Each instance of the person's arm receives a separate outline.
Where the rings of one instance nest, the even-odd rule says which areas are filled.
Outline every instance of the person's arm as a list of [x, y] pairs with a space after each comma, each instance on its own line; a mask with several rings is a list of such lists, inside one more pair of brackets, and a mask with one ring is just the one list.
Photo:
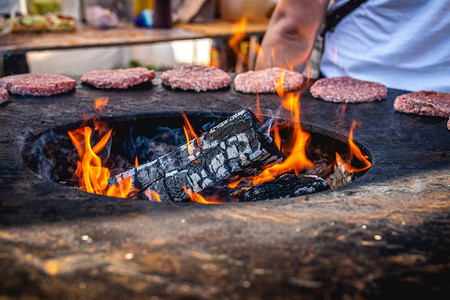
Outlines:
[[315, 38], [325, 16], [327, 7], [329, 0], [280, 0], [274, 12], [262, 42], [261, 51], [258, 56], [255, 69], [262, 69], [276, 66], [286, 68], [294, 68], [301, 71], [304, 68], [306, 60], [313, 47]]

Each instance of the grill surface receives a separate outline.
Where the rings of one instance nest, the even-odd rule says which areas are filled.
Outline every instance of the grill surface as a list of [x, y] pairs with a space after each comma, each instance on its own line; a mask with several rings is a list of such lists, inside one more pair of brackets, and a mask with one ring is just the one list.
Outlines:
[[[330, 191], [278, 201], [216, 205], [210, 206], [191, 204], [180, 206], [111, 198], [84, 193], [38, 177], [24, 165], [20, 153], [27, 137], [57, 126], [77, 121], [93, 112], [93, 100], [99, 97], [110, 96], [105, 115], [111, 117], [158, 111], [211, 111], [232, 112], [255, 105], [255, 95], [242, 95], [232, 90], [202, 93], [195, 93], [169, 90], [154, 80], [155, 86], [148, 85], [127, 91], [105, 91], [78, 85], [76, 91], [66, 95], [39, 98], [11, 96], [8, 102], [0, 106], [0, 271], [0, 296], [26, 296], [42, 298], [150, 298], [156, 295], [159, 299], [190, 298], [301, 298], [359, 296], [366, 298], [385, 296], [396, 298], [400, 296], [422, 297], [426, 295], [444, 296], [448, 291], [450, 241], [448, 236], [449, 228], [450, 141], [445, 119], [394, 113], [393, 101], [402, 91], [388, 90], [388, 99], [381, 102], [347, 105], [345, 113], [340, 117], [343, 106], [314, 99], [306, 91], [301, 98], [302, 122], [335, 134], [340, 139], [348, 134], [353, 118], [361, 125], [355, 132], [355, 139], [366, 147], [373, 156], [373, 167], [362, 177], [350, 184]], [[278, 96], [261, 95], [263, 113], [269, 115], [278, 108]]]

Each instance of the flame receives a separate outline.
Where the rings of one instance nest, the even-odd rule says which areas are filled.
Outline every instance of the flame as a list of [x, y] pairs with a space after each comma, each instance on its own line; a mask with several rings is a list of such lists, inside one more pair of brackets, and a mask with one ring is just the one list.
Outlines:
[[145, 191], [144, 192], [144, 193], [150, 201], [162, 202], [160, 197], [158, 193], [155, 191], [151, 190], [147, 190]]
[[[347, 172], [349, 173], [353, 173], [363, 171], [371, 167], [371, 165], [372, 165], [368, 159], [368, 156], [363, 154], [362, 153], [358, 146], [354, 143], [353, 138], [353, 133], [354, 127], [358, 124], [354, 121], [353, 120], [348, 140], [349, 144], [349, 152], [350, 156], [349, 158], [349, 162], [345, 162], [340, 156], [337, 152], [336, 155], [336, 160], [339, 160], [344, 167]], [[351, 165], [351, 161], [352, 161], [355, 156], [357, 160], [363, 164], [362, 168], [357, 168]]]
[[[110, 186], [106, 192], [107, 197], [108, 196], [122, 198], [128, 198], [130, 194], [134, 189], [132, 185], [132, 179], [133, 178], [130, 177], [126, 178], [122, 178], [119, 182], [118, 184], [114, 184]], [[109, 169], [108, 172], [109, 174]]]
[[230, 183], [228, 185], [229, 188], [233, 189], [241, 183], [244, 178], [237, 178], [237, 180]]
[[274, 142], [280, 151], [281, 149], [282, 151], [281, 144], [281, 139], [279, 131], [279, 126], [275, 126], [273, 130], [274, 138]]
[[187, 147], [189, 155], [192, 155], [191, 151], [190, 142], [190, 141], [194, 139], [197, 141], [197, 144], [201, 149], [202, 145], [202, 144], [197, 134], [196, 134], [194, 129], [190, 123], [187, 117], [184, 113], [181, 113], [182, 116], [184, 120], [185, 124], [183, 127], [184, 132], [186, 137], [187, 143]]
[[232, 32], [234, 33], [231, 37], [228, 42], [228, 44], [233, 51], [234, 51], [236, 55], [239, 55], [241, 51], [240, 50], [239, 43], [245, 38], [245, 34], [247, 23], [247, 19], [244, 15], [237, 23], [232, 25]]
[[284, 87], [284, 81], [286, 73], [287, 72], [283, 72], [279, 79], [274, 81], [276, 91], [279, 97], [283, 98], [285, 94]]
[[105, 109], [109, 99], [109, 97], [102, 97], [104, 98], [99, 98], [95, 99], [94, 104], [94, 109], [95, 111], [99, 111], [103, 113], [104, 113]]
[[260, 98], [259, 91], [256, 95], [256, 114], [255, 114], [258, 120], [262, 123], [264, 123], [264, 118], [263, 120], [262, 113], [260, 107]]
[[135, 168], [139, 167], [138, 157], [136, 155], [135, 160]]
[[[92, 193], [117, 197], [126, 198], [133, 189], [132, 185], [131, 178], [125, 178], [119, 181], [120, 182], [109, 187], [108, 180], [110, 177], [110, 171], [105, 167], [103, 167], [101, 159], [97, 154], [105, 148], [112, 134], [112, 129], [105, 133], [98, 143], [91, 148], [91, 138], [93, 131], [88, 125], [68, 132], [70, 138], [78, 153], [80, 159], [77, 163], [77, 168], [73, 176], [78, 177], [80, 189]], [[101, 128], [105, 128], [106, 124], [99, 127]]]
[[288, 157], [284, 161], [266, 169], [259, 175], [253, 179], [253, 184], [256, 185], [272, 180], [281, 175], [287, 172], [294, 171], [297, 175], [301, 171], [315, 166], [316, 165], [307, 159], [306, 154], [306, 147], [309, 141], [310, 135], [309, 133], [302, 130], [300, 123], [300, 115], [299, 94], [292, 93], [288, 93], [284, 99], [282, 99], [282, 106], [291, 111], [291, 116], [293, 124], [293, 131], [292, 138], [293, 142], [292, 147], [286, 147], [286, 151], [290, 153]]
[[212, 198], [210, 199], [206, 199], [202, 196], [199, 194], [192, 191], [191, 191], [184, 186], [183, 187], [183, 188], [186, 193], [189, 197], [191, 201], [192, 202], [206, 204], [219, 204], [223, 202], [219, 199]]
[[348, 103], [344, 103], [341, 109], [339, 116], [338, 120], [339, 118], [339, 120], [343, 120], [346, 110], [347, 104]]
[[306, 60], [307, 76], [306, 84], [309, 84], [311, 76], [311, 68], [309, 60]]
[[248, 43], [242, 43], [245, 37], [246, 28], [247, 24], [247, 19], [244, 15], [237, 23], [232, 25], [232, 30], [233, 34], [228, 41], [229, 46], [236, 55], [237, 60], [236, 63], [236, 72], [243, 72], [243, 66], [248, 66], [248, 59], [247, 55], [248, 49], [244, 46], [248, 47]]

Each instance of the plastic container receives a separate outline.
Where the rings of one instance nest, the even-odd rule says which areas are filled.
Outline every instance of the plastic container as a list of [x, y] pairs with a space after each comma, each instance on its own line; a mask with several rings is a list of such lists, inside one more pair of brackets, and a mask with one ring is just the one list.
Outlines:
[[236, 22], [243, 18], [241, 17], [246, 17], [248, 21], [262, 21], [267, 19], [266, 14], [271, 4], [271, 0], [220, 0], [220, 9], [221, 17], [226, 20]]

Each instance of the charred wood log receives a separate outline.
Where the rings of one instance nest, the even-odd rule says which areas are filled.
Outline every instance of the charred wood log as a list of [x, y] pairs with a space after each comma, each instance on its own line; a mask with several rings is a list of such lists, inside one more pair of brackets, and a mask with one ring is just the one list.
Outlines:
[[211, 129], [200, 137], [199, 141], [193, 140], [188, 144], [183, 145], [171, 152], [155, 160], [120, 174], [110, 179], [110, 185], [125, 178], [132, 178], [132, 185], [149, 199], [154, 199], [156, 191], [162, 201], [182, 201], [189, 198], [183, 187], [191, 191], [198, 193], [207, 188], [218, 185], [222, 185], [233, 180], [235, 176], [245, 176], [256, 175], [261, 172], [263, 166], [273, 164], [282, 160], [283, 156], [270, 137], [263, 129], [262, 125], [250, 110], [242, 110]]
[[[340, 159], [336, 159], [336, 163], [334, 165], [334, 171], [333, 176], [330, 176], [330, 184], [335, 188], [340, 186], [345, 185], [353, 181], [355, 177], [355, 173], [348, 173], [344, 165]], [[347, 155], [343, 155], [344, 158], [347, 158]]]
[[329, 189], [329, 187], [325, 180], [315, 175], [305, 175], [285, 174], [278, 178], [253, 187], [244, 193], [240, 198], [239, 202], [245, 202], [260, 201], [264, 200], [286, 198], [300, 196], [322, 191]]

